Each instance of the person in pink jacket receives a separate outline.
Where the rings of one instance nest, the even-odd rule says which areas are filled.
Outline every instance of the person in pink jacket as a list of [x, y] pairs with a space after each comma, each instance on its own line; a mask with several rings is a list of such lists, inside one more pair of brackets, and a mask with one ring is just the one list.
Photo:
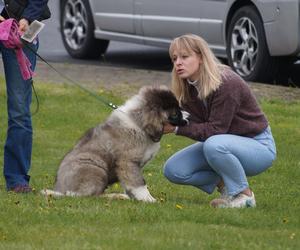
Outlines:
[[[4, 67], [7, 93], [7, 104], [8, 122], [7, 135], [4, 150], [4, 169], [3, 171], [6, 183], [6, 190], [18, 193], [27, 193], [32, 191], [29, 183], [30, 179], [29, 172], [31, 164], [32, 142], [32, 125], [30, 107], [32, 96], [32, 80], [31, 76], [24, 79], [23, 69], [20, 65], [19, 56], [21, 51], [25, 56], [31, 66], [30, 71], [34, 71], [36, 64], [36, 56], [34, 52], [38, 49], [38, 38], [31, 43], [26, 45], [28, 47], [18, 48], [8, 47], [5, 41], [0, 41], [0, 50]], [[47, 4], [48, 0], [0, 0], [0, 24], [6, 20], [11, 22], [13, 17], [17, 27], [17, 31], [19, 35], [25, 32], [28, 28], [31, 22], [35, 20], [41, 20], [50, 17], [50, 13]]]

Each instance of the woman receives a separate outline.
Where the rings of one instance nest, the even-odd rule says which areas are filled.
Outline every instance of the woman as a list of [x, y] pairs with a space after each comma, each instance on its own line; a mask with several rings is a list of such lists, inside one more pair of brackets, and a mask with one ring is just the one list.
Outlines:
[[267, 119], [259, 107], [248, 85], [238, 75], [225, 65], [220, 64], [204, 40], [198, 36], [189, 34], [176, 38], [171, 44], [169, 52], [173, 62], [172, 83], [172, 88], [183, 109], [191, 114], [189, 124], [183, 127], [175, 127], [169, 124], [165, 124], [163, 133], [173, 133], [191, 138], [198, 142], [174, 154], [165, 164], [164, 173], [167, 179], [174, 183], [194, 186], [210, 194], [217, 188], [221, 195], [219, 199], [215, 199], [210, 203], [214, 207], [228, 207], [232, 208], [255, 207], [256, 203], [254, 195], [249, 186], [246, 176], [251, 176], [259, 174], [271, 166], [276, 156], [276, 150], [274, 140]]

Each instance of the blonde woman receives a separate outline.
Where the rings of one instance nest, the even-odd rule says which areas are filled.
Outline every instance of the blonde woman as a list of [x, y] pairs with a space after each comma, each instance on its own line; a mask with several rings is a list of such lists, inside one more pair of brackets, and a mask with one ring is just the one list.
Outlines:
[[173, 62], [172, 83], [172, 88], [183, 109], [191, 114], [189, 124], [183, 127], [176, 127], [165, 123], [164, 132], [188, 137], [199, 142], [181, 150], [168, 159], [164, 168], [164, 174], [167, 179], [174, 183], [194, 186], [211, 195], [216, 187], [221, 194], [220, 198], [212, 200], [211, 205], [215, 207], [228, 207], [232, 208], [255, 207], [256, 203], [254, 194], [250, 188], [246, 176], [254, 176], [268, 169], [276, 157], [276, 148], [269, 124], [266, 117], [260, 108], [247, 83], [228, 67], [219, 63], [205, 41], [200, 37], [192, 34], [188, 34], [174, 39], [170, 47], [169, 53]]

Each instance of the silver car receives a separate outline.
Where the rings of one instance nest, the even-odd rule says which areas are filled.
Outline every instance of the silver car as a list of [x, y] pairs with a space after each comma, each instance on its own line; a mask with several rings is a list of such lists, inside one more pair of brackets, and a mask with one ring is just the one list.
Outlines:
[[300, 55], [300, 0], [188, 0], [184, 1], [170, 0], [60, 0], [60, 11], [61, 32], [65, 47], [71, 56], [77, 58], [95, 58], [106, 52], [110, 40], [116, 40], [164, 47], [168, 47], [172, 38], [188, 33], [193, 33], [202, 36], [208, 43], [218, 57], [227, 59], [229, 64], [240, 76], [249, 81], [272, 81], [276, 74], [282, 62], [286, 63], [295, 61]]

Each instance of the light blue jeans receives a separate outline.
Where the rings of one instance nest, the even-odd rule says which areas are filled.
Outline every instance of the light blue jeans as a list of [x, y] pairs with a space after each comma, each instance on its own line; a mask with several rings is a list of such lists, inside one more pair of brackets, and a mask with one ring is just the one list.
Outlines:
[[188, 185], [194, 186], [210, 194], [213, 192], [219, 182], [223, 180], [226, 188], [229, 195], [235, 195], [249, 187], [246, 176], [254, 176], [264, 171], [271, 166], [276, 157], [276, 149], [270, 126], [260, 134], [252, 138], [245, 137], [229, 134], [216, 135], [209, 138], [204, 142], [199, 142], [189, 146], [176, 153], [168, 159], [164, 167], [164, 175], [170, 181], [177, 184]]
[[[7, 92], [7, 101], [8, 123], [7, 136], [4, 151], [4, 167], [3, 171], [6, 182], [6, 186], [8, 190], [13, 188], [18, 185], [28, 185], [30, 177], [28, 174], [31, 162], [32, 140], [32, 127], [30, 107], [32, 95], [31, 80], [23, 80], [14, 50], [5, 48], [1, 41], [0, 43], [0, 49], [4, 66]], [[27, 48], [23, 49], [32, 65], [32, 70], [35, 70], [36, 61], [36, 57], [34, 53]], [[33, 49], [37, 50], [38, 46], [38, 43], [30, 45]]]

